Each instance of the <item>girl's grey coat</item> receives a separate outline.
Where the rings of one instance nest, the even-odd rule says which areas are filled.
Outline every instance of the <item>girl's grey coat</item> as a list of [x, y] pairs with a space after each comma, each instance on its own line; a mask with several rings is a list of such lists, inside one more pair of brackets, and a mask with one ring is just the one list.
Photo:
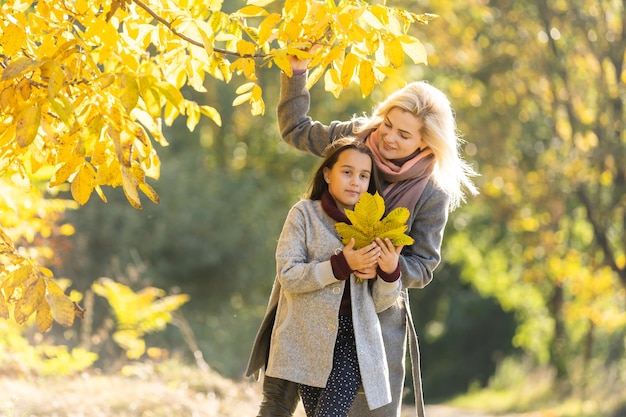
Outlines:
[[[390, 379], [393, 401], [386, 406], [370, 411], [366, 406], [362, 395], [358, 395], [350, 412], [351, 417], [387, 417], [400, 416], [405, 374], [404, 367], [408, 330], [416, 403], [416, 412], [419, 417], [424, 416], [424, 410], [417, 338], [411, 315], [407, 291], [403, 290], [400, 302], [379, 314], [390, 373]], [[448, 195], [431, 180], [424, 191], [412, 212], [408, 233], [416, 240], [413, 245], [404, 247], [400, 259], [402, 288], [422, 288], [432, 281], [434, 270], [440, 262], [440, 252], [444, 228], [447, 221], [448, 209]], [[290, 77], [281, 74], [281, 94], [278, 106], [278, 121], [281, 135], [284, 140], [296, 148], [319, 156], [323, 155], [324, 149], [329, 143], [340, 137], [353, 134], [354, 123], [350, 121], [344, 122], [331, 122], [328, 126], [313, 120], [307, 115], [310, 107], [310, 97], [306, 85], [306, 74]]]
[[[323, 211], [320, 200], [301, 200], [292, 207], [288, 214], [279, 239], [276, 252], [277, 274], [268, 306], [270, 312], [276, 305], [276, 313], [266, 375], [316, 387], [325, 387], [333, 364], [333, 352], [338, 329], [338, 315], [345, 283], [335, 278], [330, 261], [335, 250], [344, 248], [334, 228], [335, 221]], [[377, 313], [386, 309], [396, 302], [400, 293], [400, 281], [386, 282], [380, 278], [358, 282], [352, 274], [350, 278], [352, 314], [361, 380], [369, 408], [377, 408], [391, 402], [391, 396], [386, 355]]]

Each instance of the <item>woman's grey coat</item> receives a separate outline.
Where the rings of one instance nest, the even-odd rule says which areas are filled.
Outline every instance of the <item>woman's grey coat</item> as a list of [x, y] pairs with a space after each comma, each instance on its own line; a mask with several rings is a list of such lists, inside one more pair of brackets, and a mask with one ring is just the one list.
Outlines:
[[[411, 315], [407, 291], [403, 290], [400, 302], [379, 314], [390, 373], [390, 379], [393, 401], [386, 406], [370, 411], [366, 405], [362, 395], [358, 395], [350, 412], [351, 417], [400, 417], [405, 374], [404, 368], [408, 331], [416, 404], [416, 412], [419, 417], [424, 416], [424, 410], [417, 338]], [[416, 240], [413, 245], [404, 247], [400, 259], [402, 288], [422, 288], [432, 281], [434, 270], [440, 262], [440, 252], [444, 229], [447, 220], [449, 199], [446, 193], [435, 185], [431, 179], [412, 212], [408, 225], [408, 234]], [[354, 122], [350, 121], [344, 122], [332, 122], [328, 125], [314, 121], [307, 115], [310, 107], [310, 97], [306, 85], [306, 75], [298, 75], [291, 78], [281, 73], [281, 94], [278, 106], [278, 121], [281, 135], [284, 140], [296, 148], [321, 157], [325, 148], [329, 143], [342, 136], [353, 135]]]
[[[325, 387], [333, 364], [333, 353], [338, 330], [338, 316], [345, 283], [334, 276], [330, 260], [336, 249], [344, 249], [334, 226], [335, 221], [325, 213], [319, 200], [301, 200], [292, 207], [288, 214], [279, 239], [276, 252], [277, 274], [268, 305], [268, 311], [276, 310], [266, 375], [316, 387]], [[377, 313], [386, 309], [396, 302], [400, 293], [400, 281], [386, 282], [380, 278], [357, 282], [353, 274], [350, 278], [352, 315], [361, 379], [369, 409], [377, 408], [391, 402], [391, 396], [386, 355]]]

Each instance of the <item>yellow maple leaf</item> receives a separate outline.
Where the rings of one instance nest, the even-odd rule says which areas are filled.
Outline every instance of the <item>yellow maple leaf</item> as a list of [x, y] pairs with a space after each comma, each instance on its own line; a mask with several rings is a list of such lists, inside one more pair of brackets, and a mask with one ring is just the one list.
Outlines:
[[345, 209], [346, 215], [352, 224], [351, 225], [344, 222], [339, 222], [334, 225], [341, 238], [344, 245], [349, 243], [350, 239], [355, 238], [355, 249], [366, 246], [378, 238], [384, 239], [389, 238], [394, 246], [401, 246], [413, 244], [414, 239], [406, 234], [407, 227], [406, 223], [408, 220], [410, 213], [408, 209], [403, 207], [396, 208], [389, 213], [384, 218], [385, 207], [383, 198], [377, 193], [373, 195], [365, 192], [355, 206], [354, 210]]

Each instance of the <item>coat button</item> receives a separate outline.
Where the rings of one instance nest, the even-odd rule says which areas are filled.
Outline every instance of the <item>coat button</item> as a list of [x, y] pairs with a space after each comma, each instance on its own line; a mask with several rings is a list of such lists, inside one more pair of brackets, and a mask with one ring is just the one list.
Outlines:
[[341, 292], [341, 288], [336, 286], [334, 288], [333, 286], [332, 292], [335, 294], [340, 294]]

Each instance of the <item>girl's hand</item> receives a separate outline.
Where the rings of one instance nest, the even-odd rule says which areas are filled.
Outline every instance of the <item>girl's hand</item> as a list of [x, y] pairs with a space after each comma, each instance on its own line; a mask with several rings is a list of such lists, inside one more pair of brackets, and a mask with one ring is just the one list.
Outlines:
[[381, 250], [380, 255], [378, 259], [378, 267], [384, 272], [389, 274], [393, 273], [396, 269], [398, 265], [400, 253], [403, 247], [403, 246], [394, 247], [390, 239], [386, 238], [383, 240], [379, 238], [375, 238], [375, 242]]
[[355, 241], [353, 237], [348, 244], [344, 247], [343, 252], [345, 258], [350, 268], [354, 271], [360, 271], [359, 274], [365, 276], [360, 276], [355, 273], [358, 276], [363, 279], [376, 277], [376, 267], [382, 249], [374, 242], [369, 245], [357, 250], [354, 249]]
[[354, 271], [354, 275], [358, 278], [362, 280], [366, 280], [373, 279], [377, 278], [377, 271], [376, 267], [371, 267], [373, 268], [369, 268], [361, 270]]

